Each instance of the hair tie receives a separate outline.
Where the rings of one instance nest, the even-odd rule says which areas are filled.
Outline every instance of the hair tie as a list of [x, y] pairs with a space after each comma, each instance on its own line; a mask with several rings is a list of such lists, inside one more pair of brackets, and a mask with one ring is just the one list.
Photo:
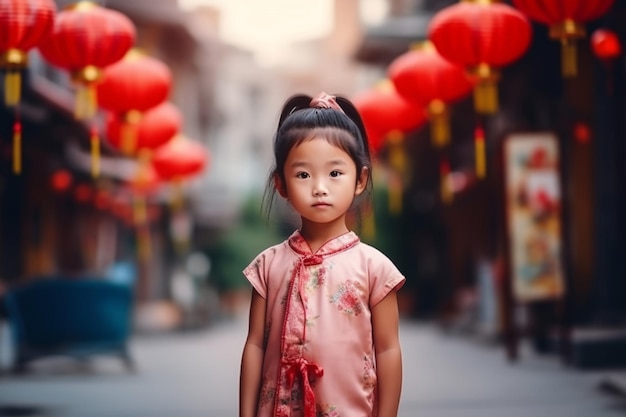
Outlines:
[[311, 100], [309, 106], [313, 108], [325, 108], [337, 110], [343, 113], [345, 112], [343, 110], [337, 102], [335, 96], [322, 92], [315, 97]]

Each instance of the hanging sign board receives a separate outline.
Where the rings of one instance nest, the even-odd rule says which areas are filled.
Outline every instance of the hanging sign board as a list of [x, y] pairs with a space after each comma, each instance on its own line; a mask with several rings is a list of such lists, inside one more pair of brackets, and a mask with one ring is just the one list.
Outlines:
[[562, 237], [561, 186], [559, 172], [559, 150], [557, 137], [548, 131], [536, 133], [515, 133], [506, 137], [504, 143], [504, 159], [506, 214], [506, 222], [513, 295], [517, 301], [526, 302], [555, 299], [560, 298], [564, 292], [564, 283], [562, 259]]

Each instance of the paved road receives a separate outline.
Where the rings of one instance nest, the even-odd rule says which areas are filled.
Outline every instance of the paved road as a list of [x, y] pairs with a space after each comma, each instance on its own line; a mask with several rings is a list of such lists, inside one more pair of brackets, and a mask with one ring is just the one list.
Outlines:
[[[198, 333], [135, 338], [132, 348], [138, 363], [139, 373], [130, 376], [115, 359], [109, 358], [98, 359], [88, 367], [78, 367], [75, 363], [56, 359], [39, 363], [32, 374], [18, 377], [0, 376], [0, 411], [0, 415], [25, 415], [75, 417], [221, 417], [236, 416], [239, 359], [245, 334], [245, 320], [235, 320]], [[405, 378], [400, 417], [598, 417], [626, 415], [626, 400], [598, 391], [598, 383], [603, 375], [563, 368], [555, 358], [538, 358], [528, 354], [516, 365], [506, 364], [501, 349], [454, 336], [447, 336], [429, 326], [406, 322], [401, 326], [405, 365]], [[40, 413], [26, 414], [28, 407], [37, 407]]]

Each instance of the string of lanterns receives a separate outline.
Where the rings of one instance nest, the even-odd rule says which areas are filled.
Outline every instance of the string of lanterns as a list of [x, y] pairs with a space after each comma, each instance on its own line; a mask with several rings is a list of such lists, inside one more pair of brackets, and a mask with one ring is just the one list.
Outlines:
[[[613, 4], [615, 0], [513, 0], [512, 6], [497, 0], [462, 0], [442, 9], [432, 17], [427, 30], [427, 40], [415, 45], [392, 61], [387, 70], [387, 76], [395, 87], [395, 94], [423, 110], [427, 117], [433, 147], [440, 152], [440, 170], [441, 198], [444, 203], [451, 201], [450, 177], [452, 168], [443, 151], [453, 138], [449, 127], [451, 106], [473, 90], [473, 105], [475, 113], [474, 144], [474, 170], [476, 179], [481, 180], [487, 177], [487, 140], [485, 121], [499, 111], [497, 86], [501, 77], [501, 69], [520, 59], [529, 47], [532, 36], [532, 21], [548, 25], [550, 37], [562, 42], [561, 73], [564, 78], [577, 76], [576, 53], [576, 41], [586, 36], [585, 24], [604, 15]], [[413, 126], [405, 121], [397, 123], [386, 116], [387, 106], [380, 104], [360, 110], [369, 134], [374, 136], [375, 150], [395, 146], [394, 137], [388, 132], [399, 131], [405, 134], [423, 128], [421, 116], [416, 118]], [[592, 35], [590, 44], [596, 57], [608, 66], [622, 53], [620, 42], [615, 33], [607, 29], [598, 29]], [[377, 86], [359, 96], [374, 94]], [[381, 121], [387, 122], [384, 130], [380, 128]]]

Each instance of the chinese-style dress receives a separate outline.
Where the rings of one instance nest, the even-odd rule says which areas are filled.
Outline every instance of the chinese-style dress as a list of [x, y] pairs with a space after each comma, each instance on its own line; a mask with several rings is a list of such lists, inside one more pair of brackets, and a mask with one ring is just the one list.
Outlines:
[[261, 297], [266, 300], [265, 348], [260, 396], [257, 417], [376, 417], [376, 368], [371, 321], [371, 309], [388, 294], [402, 286], [405, 279], [389, 258], [376, 249], [360, 241], [355, 233], [348, 232], [325, 243], [320, 249], [314, 253], [297, 230], [284, 242], [264, 250], [244, 269], [244, 274]]

